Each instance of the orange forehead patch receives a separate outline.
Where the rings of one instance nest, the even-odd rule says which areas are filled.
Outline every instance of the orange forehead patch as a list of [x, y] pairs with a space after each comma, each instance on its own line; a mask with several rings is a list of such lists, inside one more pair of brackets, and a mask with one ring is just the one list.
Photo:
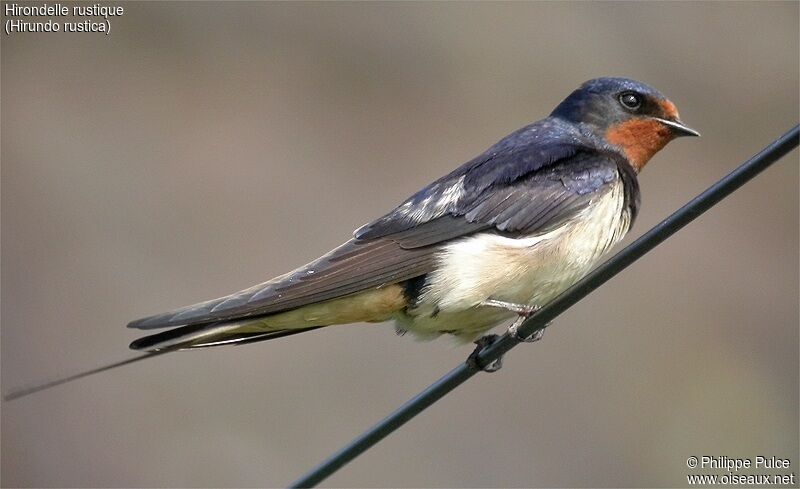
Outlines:
[[637, 172], [641, 170], [654, 154], [663, 148], [674, 136], [668, 127], [652, 119], [633, 119], [611, 126], [606, 132], [605, 137], [608, 142], [621, 148], [625, 155]]
[[671, 101], [664, 99], [659, 102], [664, 112], [668, 119], [673, 119], [671, 120], [679, 119], [679, 114], [677, 108]]

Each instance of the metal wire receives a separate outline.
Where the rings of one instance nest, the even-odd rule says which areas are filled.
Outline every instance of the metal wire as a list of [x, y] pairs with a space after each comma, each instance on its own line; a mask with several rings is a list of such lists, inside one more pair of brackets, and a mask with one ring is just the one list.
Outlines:
[[[800, 139], [800, 126], [796, 126], [643, 235], [551, 302], [519, 327], [519, 335], [524, 338], [543, 328], [556, 317], [627, 267], [710, 208], [746, 183], [797, 146]], [[294, 488], [315, 486], [437, 401], [480, 371], [464, 363], [451, 371], [304, 475], [288, 486]], [[505, 333], [497, 342], [483, 349], [478, 357], [478, 364], [488, 365], [518, 344], [519, 340]]]

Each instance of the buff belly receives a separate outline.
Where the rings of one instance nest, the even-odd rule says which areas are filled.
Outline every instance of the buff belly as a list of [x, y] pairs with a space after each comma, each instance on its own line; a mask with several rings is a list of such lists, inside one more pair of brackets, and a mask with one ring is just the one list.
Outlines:
[[410, 332], [421, 338], [430, 338], [448, 332], [463, 341], [470, 341], [501, 322], [513, 318], [514, 313], [492, 307], [480, 306], [483, 301], [492, 299], [520, 304], [543, 306], [588, 273], [604, 253], [624, 236], [630, 226], [630, 216], [624, 204], [623, 182], [619, 181], [580, 214], [560, 227], [547, 233], [519, 238], [512, 238], [490, 233], [473, 235], [447, 245], [439, 255], [437, 268], [430, 274], [415, 306], [395, 315], [398, 329]]

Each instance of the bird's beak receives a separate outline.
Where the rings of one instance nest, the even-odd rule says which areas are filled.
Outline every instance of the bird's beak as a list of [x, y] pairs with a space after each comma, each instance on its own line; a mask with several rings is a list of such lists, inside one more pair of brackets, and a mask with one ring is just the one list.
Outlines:
[[681, 121], [677, 119], [676, 120], [672, 120], [654, 117], [655, 120], [661, 123], [670, 128], [676, 137], [687, 136], [699, 137], [701, 133], [687, 126]]

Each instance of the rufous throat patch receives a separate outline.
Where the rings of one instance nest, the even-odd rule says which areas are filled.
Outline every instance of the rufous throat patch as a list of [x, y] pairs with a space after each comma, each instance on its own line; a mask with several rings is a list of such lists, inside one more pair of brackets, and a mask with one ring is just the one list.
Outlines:
[[652, 157], [656, 153], [664, 147], [674, 136], [669, 128], [654, 119], [639, 118], [626, 121], [612, 126], [607, 130], [605, 135], [608, 142], [621, 148], [636, 171], [640, 171]]

